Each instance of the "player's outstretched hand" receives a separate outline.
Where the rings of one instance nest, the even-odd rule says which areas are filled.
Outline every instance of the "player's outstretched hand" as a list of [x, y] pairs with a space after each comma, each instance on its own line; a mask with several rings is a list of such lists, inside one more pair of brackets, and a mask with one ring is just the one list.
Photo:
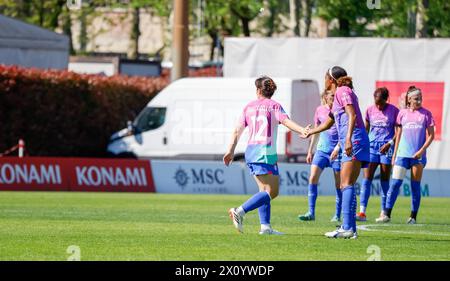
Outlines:
[[310, 133], [312, 125], [310, 124], [306, 126], [302, 132], [302, 134], [299, 134], [301, 138], [306, 139], [310, 137], [311, 135], [311, 133]]
[[233, 161], [234, 155], [234, 153], [230, 151], [228, 151], [223, 157], [223, 161], [226, 166], [230, 166], [228, 165]]

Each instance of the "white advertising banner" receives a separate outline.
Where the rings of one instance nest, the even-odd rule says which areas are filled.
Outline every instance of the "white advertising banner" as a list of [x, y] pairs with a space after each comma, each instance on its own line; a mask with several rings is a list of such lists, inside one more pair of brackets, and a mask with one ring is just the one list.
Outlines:
[[154, 178], [155, 188], [157, 193], [202, 194], [246, 194], [243, 177], [242, 163], [234, 163], [227, 168], [222, 162], [214, 161], [198, 161], [176, 160], [151, 160], [152, 173]]
[[317, 81], [323, 91], [323, 83], [325, 73], [329, 67], [336, 65], [344, 67], [353, 78], [355, 91], [359, 98], [361, 110], [364, 114], [367, 107], [373, 103], [373, 93], [376, 88], [384, 86], [390, 90], [390, 102], [398, 106], [401, 96], [411, 84], [423, 89], [424, 97], [423, 106], [432, 112], [436, 123], [436, 138], [428, 150], [428, 162], [427, 167], [433, 169], [450, 169], [450, 128], [445, 124], [450, 124], [450, 39], [395, 39], [373, 38], [325, 38], [319, 39], [297, 38], [227, 38], [225, 42], [224, 77], [254, 77], [262, 75], [300, 79], [312, 79]]
[[[280, 195], [292, 195], [307, 196], [308, 192], [308, 183], [310, 172], [310, 165], [306, 164], [301, 164], [279, 163], [280, 181]], [[423, 197], [450, 197], [450, 189], [446, 185], [450, 180], [450, 171], [446, 170], [433, 170], [425, 169], [421, 183], [421, 192]], [[335, 188], [333, 172], [329, 167], [323, 171], [319, 181], [318, 190], [318, 195], [335, 195]], [[245, 178], [247, 190], [250, 194], [258, 192], [258, 188], [255, 181], [248, 171], [245, 171]], [[372, 196], [380, 196], [381, 190], [379, 168], [375, 174], [372, 184], [371, 192]], [[411, 192], [410, 185], [410, 178], [408, 173], [401, 187], [400, 194], [404, 196], [410, 196]], [[363, 173], [361, 173], [355, 185], [356, 192], [359, 196]]]

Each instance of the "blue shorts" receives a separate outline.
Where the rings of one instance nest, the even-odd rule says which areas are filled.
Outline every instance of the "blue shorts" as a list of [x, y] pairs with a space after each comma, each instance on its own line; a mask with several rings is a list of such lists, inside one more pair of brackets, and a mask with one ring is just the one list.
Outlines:
[[409, 169], [413, 166], [415, 165], [422, 164], [425, 168], [427, 161], [426, 156], [419, 159], [410, 158], [400, 157], [396, 157], [395, 164], [395, 165], [403, 167], [407, 169]]
[[321, 170], [323, 170], [328, 167], [332, 167], [334, 171], [339, 171], [341, 170], [340, 163], [340, 156], [338, 156], [335, 160], [331, 161], [330, 162], [330, 157], [331, 153], [329, 154], [326, 153], [320, 150], [317, 150], [314, 156], [311, 164], [314, 165], [318, 166]]
[[374, 142], [374, 141], [370, 143], [370, 162], [373, 163], [391, 165], [392, 161], [393, 151], [394, 149], [392, 145], [390, 147], [386, 154], [383, 154], [379, 152], [380, 148], [386, 143], [378, 142]]
[[341, 142], [342, 155], [341, 162], [347, 162], [357, 160], [361, 162], [362, 164], [361, 168], [367, 168], [370, 160], [370, 152], [368, 142], [365, 146], [361, 141], [361, 143], [357, 141], [353, 143], [353, 152], [351, 156], [347, 156], [345, 153], [344, 146], [345, 148], [345, 143]]
[[267, 175], [265, 174], [279, 175], [278, 167], [277, 164], [273, 164], [259, 163], [247, 163], [247, 165], [250, 171], [250, 174], [255, 175]]

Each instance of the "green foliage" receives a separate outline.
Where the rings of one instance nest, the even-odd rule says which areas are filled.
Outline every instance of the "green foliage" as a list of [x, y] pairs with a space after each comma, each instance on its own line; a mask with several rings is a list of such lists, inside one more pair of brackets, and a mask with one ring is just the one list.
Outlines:
[[0, 151], [4, 151], [15, 144], [19, 138], [23, 138], [27, 143], [27, 148], [31, 156], [105, 156], [107, 142], [112, 133], [125, 126], [127, 120], [133, 119], [149, 100], [168, 84], [168, 80], [164, 78], [130, 77], [123, 76], [105, 77], [97, 75], [82, 75], [66, 71], [47, 71], [14, 67], [0, 66], [0, 120], [3, 132], [0, 136]]
[[317, 8], [316, 15], [326, 20], [330, 23], [334, 20], [338, 23], [335, 27], [330, 30], [330, 36], [369, 36], [392, 37], [415, 37], [416, 33], [420, 31], [418, 26], [416, 26], [416, 16], [420, 13], [419, 6], [424, 5], [428, 3], [428, 7], [424, 7], [423, 16], [426, 33], [422, 36], [429, 37], [450, 37], [450, 2], [447, 0], [390, 0], [388, 1], [380, 0], [381, 9], [368, 9], [366, 1], [340, 0], [317, 0]]
[[0, 13], [8, 16], [17, 18], [36, 25], [54, 30], [58, 25], [58, 19], [61, 14], [66, 3], [66, 0], [0, 0]]
[[330, 22], [336, 19], [338, 23], [337, 27], [330, 30], [330, 36], [340, 36], [344, 37], [351, 36], [366, 36], [371, 34], [366, 28], [367, 24], [372, 21], [374, 14], [373, 10], [368, 9], [366, 5], [366, 1], [342, 0], [317, 0], [317, 15], [329, 22]]
[[[450, 0], [379, 0], [381, 4], [381, 9], [368, 9], [366, 0], [297, 0], [293, 1], [261, 0], [200, 0], [190, 0], [190, 15], [191, 27], [199, 22], [198, 4], [201, 3], [201, 13], [204, 30], [204, 34], [208, 34], [213, 42], [226, 36], [254, 35], [273, 36], [290, 28], [282, 24], [281, 16], [289, 17], [292, 2], [296, 6], [295, 15], [297, 24], [293, 31], [298, 36], [308, 36], [311, 17], [320, 17], [327, 21], [330, 29], [329, 36], [367, 36], [390, 37], [413, 37], [419, 34], [424, 37], [450, 37]], [[169, 21], [173, 8], [173, 0], [84, 0], [82, 11], [65, 11], [66, 0], [0, 0], [0, 13], [13, 17], [53, 30], [61, 27], [66, 34], [72, 36], [68, 28], [70, 14], [75, 15], [81, 23], [81, 29], [79, 41], [83, 52], [90, 38], [97, 34], [87, 34], [90, 21], [98, 15], [95, 9], [99, 7], [122, 8], [128, 8], [131, 14], [135, 8], [146, 11], [163, 18], [164, 22]], [[137, 19], [133, 28], [129, 30], [131, 41], [139, 42], [139, 32], [136, 28]], [[423, 18], [424, 27], [416, 26], [416, 17]], [[300, 22], [304, 22], [306, 26], [304, 33], [300, 35]], [[121, 24], [127, 17], [114, 19], [114, 24]], [[250, 30], [251, 22], [257, 22], [255, 30]], [[422, 12], [420, 6], [425, 6]]]
[[242, 27], [242, 31], [245, 36], [250, 36], [249, 22], [257, 17], [261, 13], [263, 6], [263, 0], [231, 0], [229, 6], [231, 11], [234, 15], [238, 17], [241, 22]]
[[429, 6], [427, 15], [428, 29], [427, 27], [428, 33], [426, 34], [430, 37], [450, 37], [450, 1], [446, 0], [429, 0]]

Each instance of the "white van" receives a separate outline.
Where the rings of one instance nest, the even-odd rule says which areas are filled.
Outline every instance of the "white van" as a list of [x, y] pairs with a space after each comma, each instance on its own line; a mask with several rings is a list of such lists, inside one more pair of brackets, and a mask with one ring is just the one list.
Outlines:
[[[112, 135], [108, 148], [108, 153], [117, 157], [198, 159], [221, 160], [228, 146], [232, 132], [245, 105], [256, 98], [255, 78], [183, 78], [172, 83], [155, 96], [128, 127]], [[284, 78], [273, 78], [277, 86], [277, 90], [272, 98], [280, 103], [291, 118], [303, 126], [312, 123], [315, 110], [320, 103], [319, 87], [316, 81], [308, 80], [299, 80]], [[279, 126], [277, 150], [279, 157], [279, 161], [291, 161], [299, 162], [303, 161], [307, 152], [309, 141], [301, 139], [298, 135], [291, 133], [283, 126]], [[244, 155], [248, 133], [246, 128], [235, 151], [236, 159], [242, 159]]]

